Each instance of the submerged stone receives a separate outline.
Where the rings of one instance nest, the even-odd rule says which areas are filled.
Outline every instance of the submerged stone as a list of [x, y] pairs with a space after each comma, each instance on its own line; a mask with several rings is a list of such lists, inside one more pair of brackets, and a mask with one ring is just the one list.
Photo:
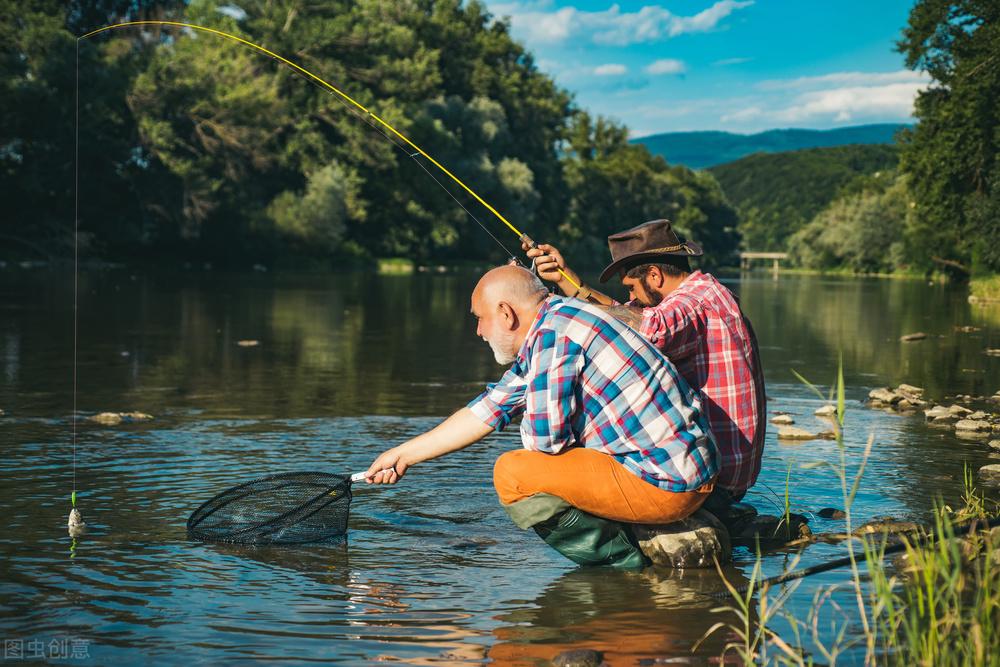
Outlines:
[[835, 439], [836, 435], [830, 431], [824, 431], [817, 433], [813, 433], [807, 430], [793, 426], [780, 426], [777, 436], [779, 440], [796, 441], [806, 441], [818, 439]]
[[931, 408], [924, 410], [925, 418], [929, 421], [938, 422], [938, 423], [956, 420], [957, 416], [952, 413], [949, 408], [942, 406], [935, 406]]
[[835, 416], [837, 411], [836, 407], [832, 405], [824, 405], [814, 411], [814, 415], [822, 417], [828, 417]]
[[554, 657], [552, 662], [555, 667], [600, 667], [603, 663], [603, 654], [599, 651], [588, 649], [574, 649], [561, 652]]
[[145, 421], [153, 419], [151, 415], [139, 412], [126, 412], [122, 413], [108, 412], [102, 412], [88, 418], [89, 421], [103, 425], [118, 425], [124, 423], [129, 423]]
[[770, 420], [771, 423], [777, 425], [789, 425], [794, 424], [794, 419], [790, 415], [784, 414], [773, 416]]
[[778, 546], [801, 540], [812, 540], [812, 532], [808, 526], [808, 518], [799, 514], [791, 513], [786, 520], [785, 516], [759, 515], [744, 526], [742, 530], [732, 533], [730, 537], [733, 543], [746, 546], [755, 547], [758, 542], [763, 546]]
[[979, 469], [979, 476], [983, 483], [993, 486], [1000, 486], [1000, 464], [989, 464]]
[[991, 430], [991, 426], [990, 422], [980, 419], [962, 419], [955, 424], [956, 431], [983, 432], [987, 432]]
[[890, 405], [899, 402], [904, 397], [886, 387], [873, 389], [869, 393], [869, 399]]
[[899, 340], [902, 342], [913, 342], [923, 340], [927, 338], [927, 334], [922, 332], [918, 332], [914, 333], [901, 336]]
[[821, 518], [838, 520], [846, 518], [846, 513], [842, 510], [834, 508], [823, 508], [816, 513]]

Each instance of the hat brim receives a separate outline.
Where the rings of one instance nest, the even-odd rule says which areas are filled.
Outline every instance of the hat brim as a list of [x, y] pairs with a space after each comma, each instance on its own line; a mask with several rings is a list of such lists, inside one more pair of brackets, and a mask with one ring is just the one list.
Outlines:
[[702, 247], [693, 241], [685, 241], [682, 248], [673, 252], [659, 252], [637, 253], [620, 259], [613, 262], [602, 271], [599, 280], [602, 284], [606, 282], [623, 268], [630, 268], [637, 265], [647, 263], [654, 263], [654, 259], [670, 256], [681, 256], [690, 257], [703, 255]]

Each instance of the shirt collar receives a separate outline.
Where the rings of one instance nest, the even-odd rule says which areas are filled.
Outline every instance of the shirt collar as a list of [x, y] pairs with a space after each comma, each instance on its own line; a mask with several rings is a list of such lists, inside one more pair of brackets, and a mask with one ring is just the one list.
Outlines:
[[531, 343], [542, 323], [553, 306], [564, 301], [560, 296], [550, 294], [542, 303], [535, 317], [519, 350], [515, 359], [514, 365], [518, 365], [526, 361], [527, 351], [530, 347]]

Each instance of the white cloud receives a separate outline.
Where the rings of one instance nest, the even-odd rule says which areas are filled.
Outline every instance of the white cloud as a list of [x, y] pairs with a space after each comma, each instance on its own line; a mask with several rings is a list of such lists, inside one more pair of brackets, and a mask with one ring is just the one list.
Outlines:
[[774, 119], [783, 122], [800, 122], [818, 119], [832, 119], [838, 122], [849, 121], [864, 117], [881, 116], [904, 118], [912, 114], [914, 100], [918, 92], [926, 86], [922, 83], [896, 83], [878, 87], [870, 86], [846, 87], [806, 93], [797, 98], [794, 104], [773, 114]]
[[650, 75], [679, 74], [685, 72], [686, 66], [682, 61], [674, 59], [659, 59], [650, 64], [645, 68], [645, 72]]
[[620, 64], [605, 64], [594, 68], [593, 74], [597, 76], [619, 76], [624, 75], [627, 71], [627, 66]]
[[735, 10], [747, 7], [753, 4], [752, 0], [741, 1], [735, 0], [722, 0], [692, 17], [677, 17], [672, 26], [672, 35], [693, 32], [704, 32], [715, 28], [721, 20], [727, 17]]
[[729, 58], [718, 60], [713, 63], [716, 66], [729, 66], [743, 64], [751, 61], [753, 58], [745, 57], [732, 57], [734, 58]]
[[907, 69], [890, 72], [839, 72], [816, 76], [812, 76], [781, 80], [766, 80], [757, 84], [757, 88], [761, 90], [803, 90], [813, 88], [826, 88], [832, 85], [851, 86], [867, 86], [897, 84], [929, 84], [930, 78], [926, 73]]
[[680, 16], [659, 5], [647, 5], [634, 12], [622, 11], [619, 5], [613, 4], [607, 10], [590, 12], [568, 7], [552, 10], [549, 2], [533, 2], [528, 1], [493, 5], [492, 10], [497, 16], [509, 16], [515, 33], [531, 44], [564, 42], [571, 38], [588, 39], [594, 43], [624, 46], [632, 44], [656, 42], [683, 34], [705, 32], [715, 29], [721, 21], [737, 10], [753, 5], [753, 0], [718, 0], [709, 7], [692, 16]]
[[722, 115], [720, 120], [725, 123], [746, 123], [750, 121], [767, 124], [826, 124], [880, 119], [904, 121], [912, 116], [914, 99], [920, 91], [926, 87], [927, 81], [901, 82], [867, 86], [845, 86], [798, 93], [790, 100], [777, 100], [770, 103], [759, 101]]

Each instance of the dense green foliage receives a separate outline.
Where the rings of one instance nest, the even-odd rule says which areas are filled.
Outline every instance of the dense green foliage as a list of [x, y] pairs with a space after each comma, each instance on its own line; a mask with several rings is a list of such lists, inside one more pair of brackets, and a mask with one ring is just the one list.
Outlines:
[[907, 265], [906, 245], [899, 231], [905, 228], [910, 217], [909, 194], [905, 178], [898, 178], [890, 172], [877, 172], [877, 176], [855, 180], [850, 188], [821, 211], [805, 226], [788, 239], [788, 249], [794, 262], [801, 266], [818, 269], [845, 268], [858, 273], [888, 273]]
[[702, 169], [734, 161], [755, 153], [775, 153], [812, 148], [859, 144], [892, 144], [897, 133], [908, 126], [897, 124], [873, 124], [823, 130], [801, 129], [775, 129], [748, 135], [720, 131], [671, 132], [645, 136], [632, 141], [644, 145], [653, 153], [661, 156], [673, 164], [681, 164], [694, 169]]
[[729, 200], [738, 209], [744, 248], [755, 251], [782, 251], [786, 249], [788, 239], [807, 224], [841, 193], [856, 187], [857, 180], [895, 168], [898, 160], [898, 151], [894, 146], [876, 145], [858, 145], [811, 149], [775, 154], [757, 154], [711, 169]]
[[899, 46], [909, 67], [927, 70], [935, 82], [917, 97], [914, 111], [920, 123], [903, 137], [902, 169], [910, 176], [916, 212], [906, 232], [911, 240], [914, 261], [927, 268], [943, 259], [961, 263], [973, 271], [1000, 271], [1000, 57], [1000, 4], [992, 0], [921, 0], [914, 6]]
[[[605, 235], [651, 218], [672, 216], [679, 228], [713, 249], [711, 259], [728, 258], [736, 248], [735, 215], [711, 176], [672, 166], [627, 141], [625, 128], [589, 116], [535, 66], [531, 55], [478, 2], [424, 0], [402, 3], [336, 1], [306, 4], [284, 0], [248, 0], [238, 12], [218, 0], [196, 0], [191, 3], [85, 3], [66, 8], [48, 0], [0, 0], [4, 15], [18, 18], [2, 24], [4, 47], [0, 61], [0, 190], [10, 204], [0, 225], [0, 253], [66, 255], [72, 225], [75, 34], [126, 18], [167, 17], [217, 28], [259, 43], [323, 76], [400, 130], [460, 177], [517, 226], [539, 240], [574, 244], [586, 253], [575, 264], [600, 264], [606, 260]], [[509, 230], [426, 161], [419, 164], [335, 96], [249, 48], [203, 33], [167, 27], [111, 31], [80, 43], [80, 229], [92, 255], [113, 259], [144, 257], [209, 260], [228, 264], [330, 262], [401, 255], [417, 260], [502, 259], [503, 254], [460, 206], [420, 168], [424, 166], [510, 248], [518, 246]]]

